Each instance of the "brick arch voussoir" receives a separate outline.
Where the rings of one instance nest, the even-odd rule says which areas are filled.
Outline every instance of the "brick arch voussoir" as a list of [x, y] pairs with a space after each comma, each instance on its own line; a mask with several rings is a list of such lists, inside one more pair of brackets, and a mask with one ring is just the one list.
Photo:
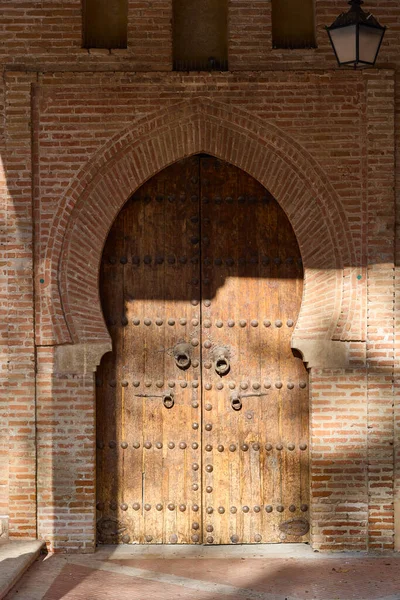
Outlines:
[[[103, 319], [97, 287], [98, 271], [102, 250], [109, 230], [120, 209], [133, 192], [153, 175], [177, 160], [198, 152], [208, 152], [243, 169], [262, 183], [279, 202], [291, 221], [301, 249], [305, 268], [305, 288], [302, 308], [296, 331], [298, 337], [314, 336], [329, 339], [337, 321], [341, 302], [341, 283], [337, 276], [316, 279], [315, 273], [329, 268], [333, 273], [342, 268], [341, 258], [335, 249], [343, 237], [343, 247], [351, 256], [351, 247], [345, 242], [347, 226], [343, 218], [337, 223], [332, 212], [339, 201], [324, 179], [320, 168], [303, 149], [275, 127], [250, 117], [247, 113], [218, 104], [200, 101], [189, 106], [185, 103], [137, 124], [114, 139], [103, 152], [96, 156], [71, 186], [64, 203], [64, 209], [69, 213], [68, 226], [63, 236], [58, 264], [58, 285], [54, 286], [54, 310], [58, 317], [62, 306], [70, 340], [75, 343], [95, 343], [109, 341], [109, 335]], [[312, 295], [316, 285], [326, 300], [322, 308], [313, 308]], [[85, 239], [85, 253], [78, 253]]]

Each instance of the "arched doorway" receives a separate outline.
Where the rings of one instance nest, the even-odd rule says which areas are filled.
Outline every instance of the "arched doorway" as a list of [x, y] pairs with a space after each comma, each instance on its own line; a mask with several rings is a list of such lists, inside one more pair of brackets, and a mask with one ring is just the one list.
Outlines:
[[308, 533], [309, 464], [308, 455], [308, 376], [301, 359], [292, 354], [290, 339], [301, 305], [303, 271], [297, 241], [287, 217], [272, 196], [253, 178], [232, 165], [206, 155], [197, 155], [173, 164], [144, 184], [125, 205], [111, 229], [103, 254], [100, 285], [103, 310], [113, 342], [113, 351], [104, 357], [97, 373], [97, 530], [99, 543], [199, 543], [216, 544], [306, 541]]

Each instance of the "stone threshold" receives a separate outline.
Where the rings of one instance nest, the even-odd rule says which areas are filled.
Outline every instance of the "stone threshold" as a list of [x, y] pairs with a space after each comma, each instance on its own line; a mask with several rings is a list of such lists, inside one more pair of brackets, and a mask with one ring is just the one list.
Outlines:
[[[222, 545], [178, 545], [148, 544], [98, 545], [93, 556], [97, 559], [102, 560], [147, 559], [214, 559], [263, 558], [286, 559], [291, 558], [308, 560], [348, 558], [367, 557], [373, 558], [375, 553], [349, 551], [345, 552], [324, 552], [314, 551], [308, 543], [296, 543], [272, 544]], [[377, 557], [390, 556], [399, 556], [398, 552], [376, 553]]]
[[0, 600], [3, 599], [6, 595], [15, 585], [29, 567], [36, 559], [45, 547], [45, 543], [40, 540], [14, 540], [0, 543]]

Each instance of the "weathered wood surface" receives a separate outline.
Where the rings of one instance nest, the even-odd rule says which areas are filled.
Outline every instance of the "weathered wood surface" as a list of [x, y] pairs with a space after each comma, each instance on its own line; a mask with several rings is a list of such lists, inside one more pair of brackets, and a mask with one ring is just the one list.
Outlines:
[[[178, 162], [151, 179], [129, 200], [112, 227], [103, 255], [100, 284], [104, 313], [113, 341], [113, 352], [105, 356], [97, 373], [97, 508], [99, 541], [106, 543], [195, 543], [222, 544], [307, 540], [307, 527], [281, 527], [291, 519], [308, 519], [308, 378], [302, 361], [291, 352], [290, 340], [301, 304], [303, 273], [298, 246], [290, 223], [278, 204], [258, 182], [235, 167], [211, 157], [197, 156]], [[191, 365], [183, 366], [188, 355]]]

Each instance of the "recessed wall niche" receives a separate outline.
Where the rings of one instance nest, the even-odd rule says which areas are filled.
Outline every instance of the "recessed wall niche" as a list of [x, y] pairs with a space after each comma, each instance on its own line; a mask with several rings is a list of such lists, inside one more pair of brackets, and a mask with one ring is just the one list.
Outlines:
[[128, 0], [83, 0], [83, 47], [88, 48], [98, 48], [115, 49], [128, 47], [127, 46]]
[[227, 26], [228, 0], [173, 0], [173, 50], [174, 70], [199, 70], [203, 71], [214, 70], [228, 70], [228, 35]]

